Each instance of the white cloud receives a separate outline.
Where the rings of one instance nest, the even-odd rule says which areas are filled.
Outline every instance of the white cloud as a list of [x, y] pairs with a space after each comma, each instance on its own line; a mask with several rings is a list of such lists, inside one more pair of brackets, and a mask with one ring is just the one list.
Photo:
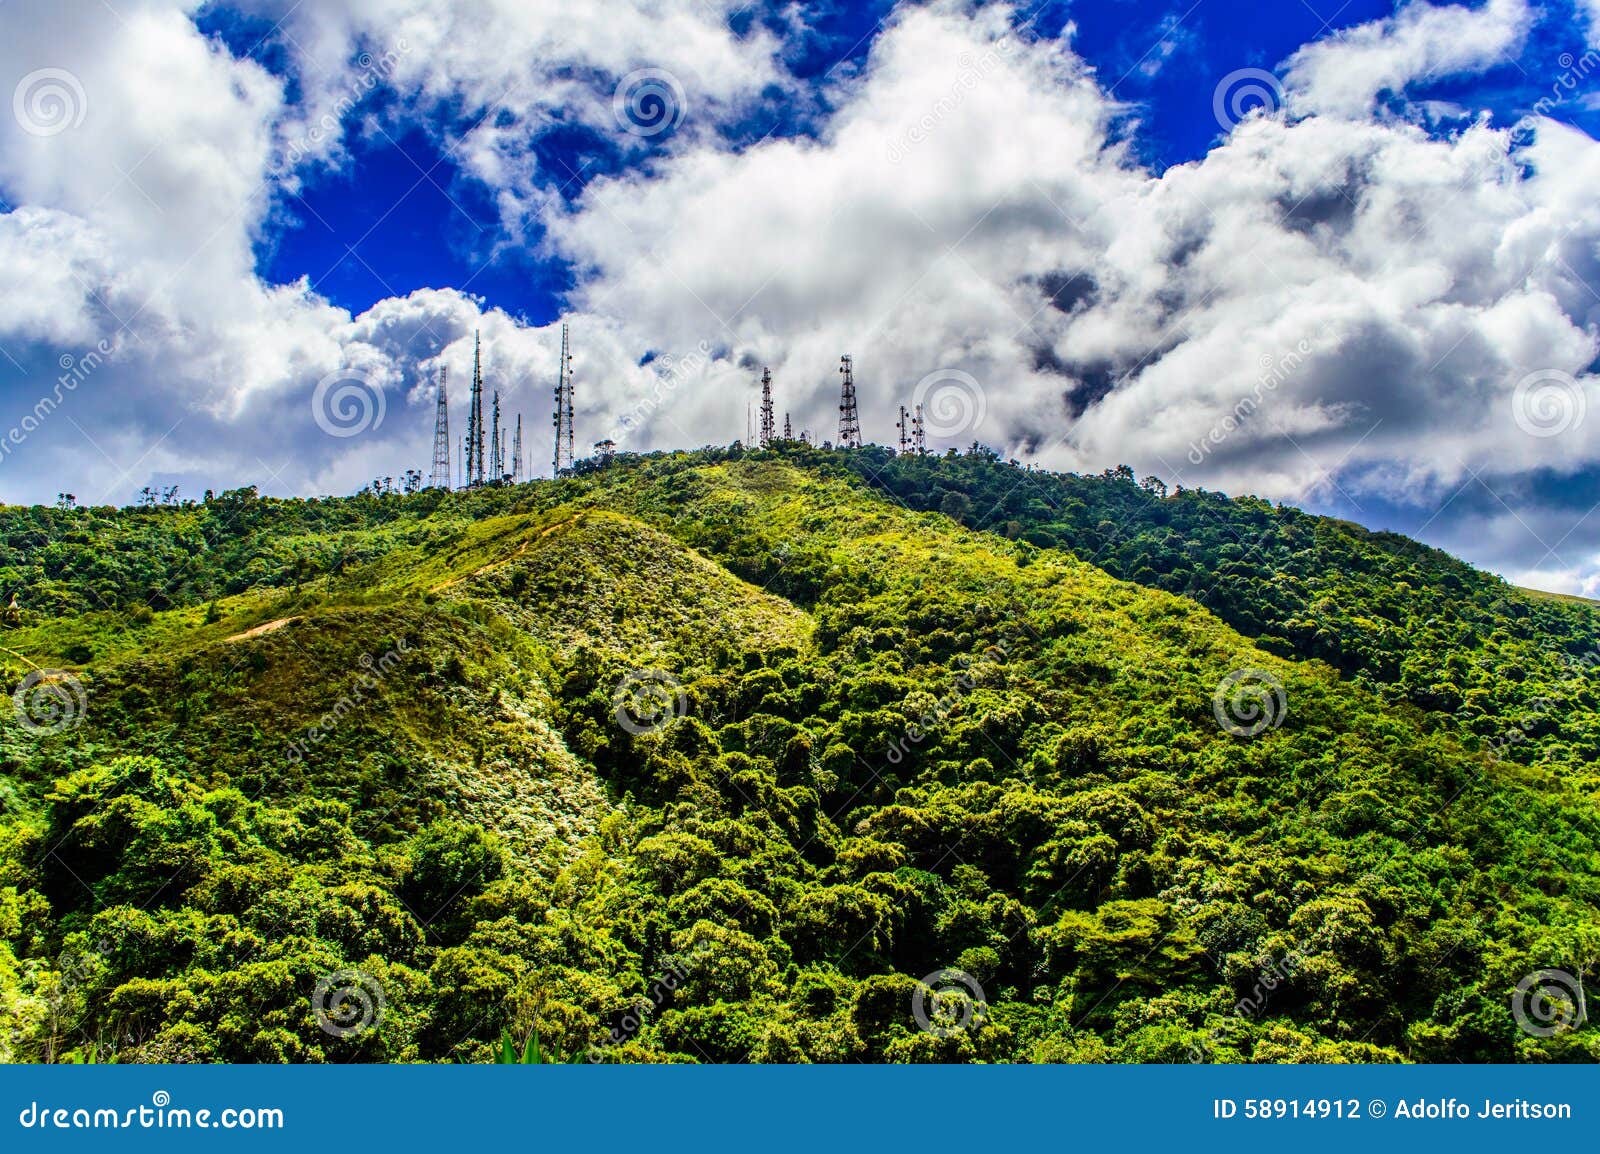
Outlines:
[[[1516, 423], [1519, 380], [1563, 372], [1596, 418], [1600, 248], [1600, 147], [1581, 133], [1543, 120], [1514, 131], [1463, 119], [1443, 138], [1385, 100], [1445, 74], [1485, 70], [1522, 41], [1530, 16], [1521, 0], [1493, 0], [1476, 10], [1416, 4], [1290, 58], [1286, 112], [1251, 118], [1202, 160], [1152, 174], [1115, 142], [1125, 114], [1065, 42], [1019, 38], [1004, 7], [941, 2], [897, 11], [862, 67], [833, 80], [818, 138], [777, 138], [736, 150], [717, 132], [773, 83], [790, 87], [763, 32], [735, 38], [713, 5], [645, 4], [630, 18], [545, 5], [378, 0], [259, 9], [288, 20], [303, 95], [290, 106], [280, 80], [201, 37], [174, 4], [125, 5], [120, 39], [77, 38], [63, 18], [0, 50], [3, 76], [62, 66], [81, 79], [88, 107], [81, 126], [46, 138], [0, 129], [0, 187], [26, 207], [0, 218], [0, 290], [28, 299], [0, 318], [0, 345], [56, 349], [116, 329], [118, 362], [84, 387], [106, 400], [106, 422], [83, 418], [110, 461], [91, 455], [61, 421], [29, 443], [40, 476], [67, 454], [119, 499], [154, 471], [206, 481], [281, 472], [276, 488], [338, 491], [428, 460], [433, 369], [450, 364], [459, 424], [473, 328], [483, 327], [491, 379], [528, 418], [532, 463], [545, 466], [556, 338], [446, 288], [388, 299], [355, 318], [321, 300], [309, 284], [263, 285], [252, 254], [273, 209], [274, 158], [336, 108], [347, 131], [377, 103], [347, 100], [364, 51], [380, 59], [400, 110], [436, 126], [439, 109], [488, 116], [460, 145], [468, 169], [500, 198], [512, 238], [532, 213], [579, 271], [573, 312], [582, 443], [625, 429], [628, 447], [696, 444], [741, 438], [761, 364], [773, 366], [780, 410], [825, 439], [836, 427], [839, 353], [855, 355], [867, 437], [892, 442], [894, 412], [935, 369], [961, 369], [984, 386], [983, 424], [946, 431], [945, 444], [981, 439], [1054, 466], [1099, 469], [1122, 460], [1171, 480], [1304, 500], [1335, 494], [1423, 504], [1462, 480], [1597, 467], [1600, 447], [1588, 436], [1533, 436]], [[648, 165], [594, 181], [570, 210], [550, 194], [530, 144], [559, 115], [612, 133], [628, 147], [666, 146]], [[359, 368], [385, 389], [384, 424], [348, 440], [318, 434], [309, 408], [313, 387], [325, 375]], [[666, 68], [680, 84], [687, 115], [669, 135], [629, 137], [611, 119], [617, 78], [644, 67]], [[341, 134], [311, 140], [302, 164], [341, 163]], [[1540, 571], [1590, 564], [1557, 556]]]
[[1532, 25], [1535, 15], [1526, 0], [1488, 0], [1480, 7], [1434, 5], [1417, 0], [1407, 0], [1392, 17], [1353, 27], [1303, 47], [1290, 58], [1286, 76], [1295, 109], [1301, 113], [1363, 117], [1371, 114], [1386, 95], [1403, 96], [1409, 87], [1455, 75], [1481, 72], [1500, 64], [1511, 63]]

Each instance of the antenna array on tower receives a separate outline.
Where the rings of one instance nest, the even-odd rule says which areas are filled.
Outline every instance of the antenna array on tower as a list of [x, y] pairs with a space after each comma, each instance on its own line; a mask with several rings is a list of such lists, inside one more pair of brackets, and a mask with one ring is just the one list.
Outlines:
[[860, 448], [862, 443], [860, 426], [857, 409], [852, 357], [844, 354], [841, 358], [842, 389], [841, 394], [839, 432], [839, 445], [843, 448]]
[[[458, 441], [455, 460], [450, 443], [446, 366], [440, 365], [435, 422], [433, 464], [428, 483], [434, 487], [451, 490], [454, 465], [456, 487], [472, 489], [487, 484], [520, 484], [527, 478], [521, 414], [517, 414], [513, 433], [508, 413], [503, 421], [499, 388], [494, 389], [486, 412], [481, 333], [475, 333], [472, 382], [466, 432]], [[555, 395], [553, 470], [557, 477], [575, 467], [575, 395], [569, 325], [563, 322]], [[841, 389], [838, 448], [859, 449], [863, 445], [852, 356], [840, 356]], [[762, 368], [759, 425], [752, 406], [747, 406], [746, 444], [756, 443], [763, 448], [779, 443], [771, 370]], [[899, 405], [897, 426], [899, 454], [927, 452], [922, 404], [911, 409]], [[608, 440], [595, 443], [595, 460], [608, 463], [616, 453], [615, 442]], [[795, 442], [797, 436], [790, 411], [784, 413], [781, 441]], [[800, 429], [798, 443], [813, 444], [810, 430]]]
[[485, 478], [484, 439], [483, 384], [481, 370], [481, 335], [475, 334], [474, 368], [466, 452], [466, 484], [470, 487], [483, 485]]
[[492, 403], [491, 453], [489, 471], [489, 476], [492, 482], [497, 483], [503, 481], [506, 473], [504, 458], [504, 442], [500, 416], [500, 402], [498, 390], [494, 390]]
[[559, 476], [564, 470], [570, 470], [574, 462], [574, 398], [568, 324], [562, 324], [560, 359], [558, 366], [558, 381], [555, 387], [556, 409], [553, 418], [555, 437], [553, 460], [554, 475]]
[[436, 413], [432, 469], [429, 482], [432, 487], [449, 490], [452, 484], [449, 439], [447, 393], [446, 388], [447, 368], [441, 364], [439, 371], [439, 380]]
[[762, 380], [762, 398], [760, 414], [760, 446], [766, 448], [775, 440], [775, 423], [770, 370], [764, 368]]

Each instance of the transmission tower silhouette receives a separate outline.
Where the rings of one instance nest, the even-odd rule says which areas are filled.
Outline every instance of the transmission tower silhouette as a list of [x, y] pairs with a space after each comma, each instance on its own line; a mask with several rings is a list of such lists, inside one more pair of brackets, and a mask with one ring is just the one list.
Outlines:
[[447, 395], [446, 387], [447, 377], [447, 367], [441, 364], [439, 371], [439, 378], [434, 438], [432, 471], [429, 482], [431, 487], [449, 490], [452, 486]]
[[839, 432], [839, 446], [846, 448], [861, 448], [861, 433], [857, 409], [852, 357], [844, 354], [841, 358], [842, 389], [841, 394]]
[[556, 476], [571, 468], [574, 462], [574, 398], [568, 325], [563, 323], [561, 333], [561, 347], [555, 396], [556, 408], [553, 418], [555, 437], [553, 460], [553, 471]]
[[484, 482], [486, 466], [484, 436], [483, 387], [481, 368], [481, 334], [475, 334], [474, 368], [466, 452], [467, 487], [481, 486]]
[[775, 440], [775, 431], [774, 408], [772, 394], [771, 375], [769, 369], [764, 367], [762, 381], [762, 398], [760, 416], [760, 446], [766, 448]]

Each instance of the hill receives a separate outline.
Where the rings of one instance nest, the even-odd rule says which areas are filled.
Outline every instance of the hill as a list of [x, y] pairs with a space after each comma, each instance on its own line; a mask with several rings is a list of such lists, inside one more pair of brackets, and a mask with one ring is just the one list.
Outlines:
[[1252, 501], [1018, 470], [985, 454], [912, 459], [791, 447], [627, 458], [562, 481], [469, 492], [277, 502], [242, 490], [183, 508], [0, 511], [0, 576], [23, 592], [0, 641], [20, 710], [0, 723], [0, 999], [14, 1024], [4, 1043], [16, 1057], [134, 1061], [485, 1060], [505, 1029], [567, 1054], [622, 1061], [1550, 1061], [1600, 1058], [1588, 1031], [1519, 1029], [1529, 974], [1583, 970], [1600, 951], [1590, 608], [1531, 597], [1418, 544]]

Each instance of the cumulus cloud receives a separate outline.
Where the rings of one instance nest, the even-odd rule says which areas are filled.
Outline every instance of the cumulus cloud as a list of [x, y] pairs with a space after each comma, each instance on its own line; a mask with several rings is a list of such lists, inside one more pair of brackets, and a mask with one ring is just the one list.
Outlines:
[[1301, 48], [1288, 60], [1286, 77], [1297, 107], [1307, 113], [1362, 117], [1372, 114], [1385, 96], [1402, 97], [1412, 85], [1451, 76], [1485, 71], [1495, 66], [1511, 64], [1534, 22], [1534, 13], [1526, 0], [1489, 0], [1477, 9], [1461, 5], [1440, 6], [1417, 0], [1407, 0], [1392, 17], [1351, 28]]
[[[548, 336], [456, 291], [426, 291], [383, 301], [356, 318], [322, 298], [306, 280], [275, 286], [256, 275], [256, 252], [283, 200], [322, 166], [341, 164], [346, 132], [370, 127], [384, 96], [401, 104], [395, 116], [433, 118], [447, 104], [468, 126], [448, 144], [463, 168], [499, 194], [511, 237], [548, 200], [531, 144], [559, 118], [573, 119], [635, 147], [651, 140], [651, 103], [612, 105], [618, 81], [648, 65], [671, 64], [684, 143], [775, 78], [767, 34], [736, 37], [725, 25], [730, 8], [696, 2], [579, 8], [519, 3], [254, 4], [245, 6], [292, 55], [287, 79], [200, 33], [188, 3], [136, 0], [88, 20], [77, 8], [36, 0], [17, 5], [0, 48], [0, 76], [15, 84], [13, 115], [0, 118], [0, 191], [15, 208], [0, 215], [1, 350], [16, 375], [6, 383], [8, 408], [27, 415], [61, 391], [64, 362], [89, 353], [95, 369], [67, 390], [73, 402], [10, 432], [0, 464], [6, 499], [47, 499], [70, 478], [81, 499], [121, 501], [149, 479], [182, 480], [187, 491], [255, 479], [296, 492], [349, 489], [418, 456], [417, 417], [432, 400], [423, 385], [441, 362], [452, 361], [459, 383], [470, 366], [470, 331], [482, 327], [507, 394], [540, 392], [556, 358]], [[316, 383], [336, 374], [359, 374], [380, 397], [388, 420], [359, 437], [329, 438], [315, 422]], [[637, 371], [637, 352], [621, 364]]]
[[[1442, 140], [1403, 120], [1291, 115], [1252, 118], [1202, 161], [1155, 176], [1134, 166], [1108, 135], [1117, 112], [1064, 43], [1015, 39], [1002, 13], [911, 9], [885, 33], [859, 83], [821, 140], [776, 141], [735, 154], [708, 149], [682, 153], [656, 171], [595, 182], [575, 212], [554, 224], [557, 243], [590, 273], [580, 294], [586, 308], [623, 318], [638, 341], [682, 346], [708, 330], [752, 364], [773, 364], [784, 400], [826, 436], [836, 388], [830, 362], [843, 350], [857, 354], [871, 423], [885, 440], [892, 413], [930, 370], [958, 368], [984, 384], [984, 425], [957, 431], [1059, 466], [1096, 468], [1120, 459], [1173, 479], [1305, 499], [1341, 484], [1422, 500], [1485, 461], [1507, 474], [1534, 468], [1578, 469], [1593, 458], [1585, 440], [1518, 435], [1516, 385], [1533, 372], [1566, 374], [1579, 401], [1594, 390], [1596, 208], [1583, 191], [1600, 173], [1600, 150], [1583, 134], [1545, 122], [1516, 132], [1476, 123]], [[684, 390], [676, 422], [738, 436], [743, 409], [712, 387]], [[1419, 21], [1402, 13], [1394, 34], [1414, 39]], [[1387, 25], [1351, 41], [1378, 44]]]
[[[27, 445], [37, 477], [67, 475], [57, 459], [94, 437], [93, 480], [118, 497], [150, 475], [199, 479], [268, 473], [279, 490], [340, 490], [427, 460], [433, 382], [442, 363], [464, 387], [474, 330], [482, 328], [492, 377], [544, 443], [557, 337], [446, 287], [388, 299], [353, 317], [300, 284], [263, 284], [252, 256], [282, 192], [343, 158], [344, 133], [411, 119], [452, 137], [467, 172], [498, 198], [511, 244], [535, 223], [549, 251], [571, 262], [581, 437], [646, 448], [740, 439], [761, 366], [773, 367], [780, 409], [822, 441], [836, 432], [839, 354], [854, 354], [867, 437], [891, 442], [898, 405], [924, 402], [938, 446], [982, 441], [1051, 466], [1097, 470], [1122, 461], [1172, 481], [1328, 504], [1429, 510], [1469, 481], [1515, 501], [1520, 477], [1584, 477], [1600, 463], [1583, 419], [1600, 419], [1594, 367], [1600, 347], [1600, 146], [1579, 131], [1540, 118], [1512, 126], [1469, 117], [1440, 126], [1421, 96], [1433, 80], [1492, 68], [1519, 48], [1534, 17], [1524, 0], [1492, 0], [1476, 9], [1420, 3], [1300, 50], [1286, 62], [1284, 107], [1245, 118], [1203, 159], [1155, 173], [1125, 148], [1129, 117], [1065, 39], [1016, 28], [1017, 10], [944, 1], [896, 9], [860, 67], [840, 71], [815, 98], [817, 133], [742, 144], [724, 130], [774, 87], [801, 96], [766, 31], [730, 32], [731, 5], [642, 3], [628, 16], [526, 4], [384, 0], [256, 5], [293, 43], [295, 85], [201, 36], [178, 6], [121, 5], [138, 56], [46, 26], [0, 51], [7, 77], [49, 66], [71, 69], [88, 99], [82, 125], [50, 136], [0, 129], [0, 186], [20, 207], [0, 218], [0, 286], [29, 299], [0, 319], [0, 336], [35, 389], [53, 375], [54, 351], [111, 331], [115, 354], [90, 383], [108, 420], [66, 410]], [[555, 194], [534, 145], [561, 120], [609, 135], [639, 162], [593, 180], [570, 206]], [[1586, 582], [1600, 543], [1579, 533], [1553, 552], [1492, 534], [1461, 538], [1478, 558], [1568, 584]], [[383, 395], [384, 419], [350, 438], [322, 434], [312, 404], [319, 380], [356, 373]], [[625, 76], [667, 72], [664, 130], [613, 97]], [[0, 462], [9, 496], [49, 489], [15, 472], [21, 449]], [[379, 67], [385, 95], [367, 102], [352, 85]], [[285, 141], [309, 141], [285, 167]]]

